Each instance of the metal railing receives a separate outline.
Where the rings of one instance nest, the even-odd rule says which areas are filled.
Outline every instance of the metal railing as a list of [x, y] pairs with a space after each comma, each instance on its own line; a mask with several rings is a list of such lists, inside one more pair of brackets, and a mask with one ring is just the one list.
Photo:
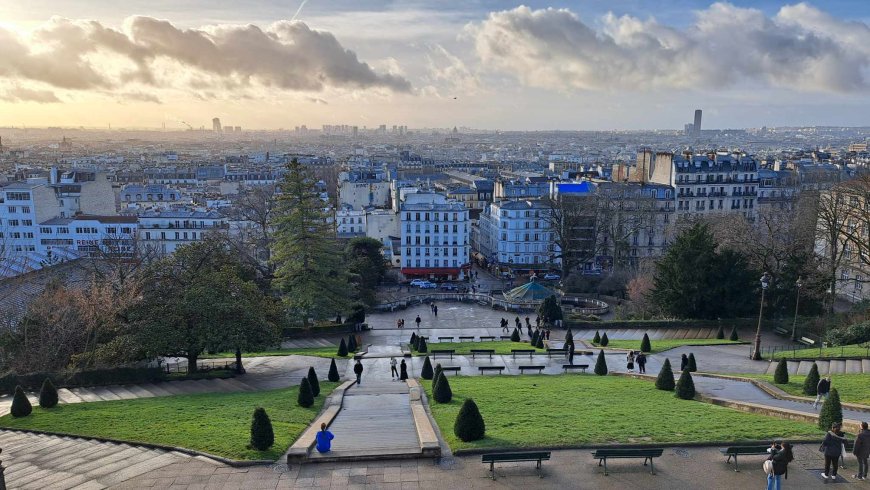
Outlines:
[[[236, 369], [236, 360], [205, 360], [197, 362], [197, 366], [198, 372], [208, 371], [222, 369]], [[162, 367], [165, 373], [170, 374], [177, 373], [184, 374], [188, 373], [188, 363], [163, 363]]]
[[[391, 311], [413, 305], [434, 301], [472, 301], [487, 306], [503, 309], [507, 311], [527, 311], [536, 309], [541, 301], [513, 301], [491, 295], [487, 293], [453, 292], [449, 293], [433, 292], [413, 295], [397, 300], [377, 305], [375, 309], [382, 311]], [[580, 303], [594, 305], [590, 307], [582, 307], [574, 308], [575, 312], [586, 314], [602, 314], [609, 311], [609, 306], [606, 302], [592, 298], [570, 297], [561, 299], [562, 304], [580, 305]]]

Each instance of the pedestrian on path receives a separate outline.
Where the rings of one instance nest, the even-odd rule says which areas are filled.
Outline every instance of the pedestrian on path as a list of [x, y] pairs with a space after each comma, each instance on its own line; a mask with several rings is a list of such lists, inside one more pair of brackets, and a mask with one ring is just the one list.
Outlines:
[[531, 337], [532, 337], [533, 333], [532, 330], [531, 325], [529, 325], [527, 326], [528, 336]]
[[855, 455], [858, 461], [858, 473], [852, 477], [859, 480], [864, 480], [867, 478], [868, 468], [868, 458], [870, 458], [870, 430], [868, 430], [868, 422], [861, 422], [861, 430], [856, 437], [852, 453]]
[[[774, 443], [767, 451], [771, 454], [768, 459], [771, 463], [770, 470], [767, 474], [767, 490], [781, 490], [781, 484], [782, 476], [787, 474], [787, 468], [789, 463], [794, 459], [791, 444], [784, 442], [781, 444]], [[764, 465], [766, 470], [768, 465]]]
[[437, 317], [438, 313], [438, 306], [433, 304], [433, 312], [436, 317]]
[[530, 321], [530, 317], [525, 317], [525, 322], [527, 326], [530, 326], [531, 325]]
[[394, 380], [395, 380], [395, 378], [399, 377], [399, 374], [397, 370], [397, 362], [395, 358], [391, 357], [390, 361], [391, 371], [391, 375]]
[[635, 359], [637, 363], [638, 367], [638, 372], [642, 374], [645, 374], [646, 356], [643, 352], [639, 352]]
[[503, 332], [507, 332], [509, 331], [508, 326], [508, 321], [504, 318], [502, 318], [501, 321], [501, 325]]
[[628, 372], [633, 372], [634, 368], [634, 359], [635, 361], [634, 351], [629, 351], [626, 358]]
[[540, 327], [541, 321], [540, 317], [536, 316], [535, 321], [537, 327]]
[[551, 331], [548, 327], [545, 332], [545, 339], [549, 341], [550, 339], [550, 335]]
[[681, 372], [685, 371], [688, 365], [688, 358], [686, 354], [684, 352], [681, 357], [681, 363], [680, 372]]
[[328, 453], [331, 449], [331, 442], [335, 436], [329, 431], [327, 429], [326, 423], [321, 423], [321, 429], [316, 435], [316, 448], [318, 452], [323, 453]]
[[355, 365], [354, 366], [354, 372], [356, 376], [356, 384], [359, 385], [361, 381], [361, 376], [363, 372], [364, 369], [362, 364], [360, 360], [357, 360]]
[[420, 327], [421, 319], [419, 315], [418, 315], [415, 320], [417, 327], [418, 330]]
[[522, 328], [522, 326], [521, 321], [519, 316], [516, 316], [515, 319], [515, 324], [518, 329]]
[[397, 319], [397, 320], [396, 324], [398, 330], [399, 329], [401, 328], [401, 319]]
[[573, 341], [568, 344], [568, 356], [569, 364], [573, 365], [573, 361], [575, 353], [575, 347]]
[[404, 359], [402, 359], [400, 366], [400, 380], [404, 381], [408, 379], [407, 367], [406, 363]]
[[831, 388], [831, 380], [830, 376], [826, 376], [820, 380], [817, 386], [817, 395], [815, 400], [813, 404], [813, 409], [817, 408], [818, 404], [822, 401], [827, 399]]
[[834, 422], [832, 426], [831, 430], [827, 432], [824, 440], [821, 445], [820, 450], [824, 453], [825, 467], [824, 472], [820, 475], [824, 479], [831, 479], [836, 480], [839, 460], [841, 456], [846, 439], [841, 431], [841, 423]]

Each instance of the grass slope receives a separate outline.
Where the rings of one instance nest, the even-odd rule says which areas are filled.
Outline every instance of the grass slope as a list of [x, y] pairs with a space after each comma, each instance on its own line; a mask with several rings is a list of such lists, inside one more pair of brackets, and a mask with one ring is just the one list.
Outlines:
[[790, 359], [819, 359], [842, 358], [865, 358], [870, 357], [870, 349], [866, 346], [859, 344], [854, 344], [850, 345], [840, 346], [835, 347], [796, 349], [798, 350], [776, 352], [773, 356], [774, 360], [783, 358]]
[[[841, 401], [866, 405], [870, 405], [870, 375], [866, 374], [831, 374], [832, 387], [837, 389], [840, 395]], [[804, 375], [789, 375], [789, 384], [783, 385], [773, 383], [773, 375], [766, 375], [750, 374], [741, 376], [764, 380], [792, 395], [801, 396], [808, 396], [803, 394], [802, 390], [805, 377]]]
[[[479, 342], [451, 342], [427, 343], [428, 354], [421, 354], [417, 353], [417, 355], [428, 355], [434, 350], [439, 350], [452, 349], [456, 350], [456, 354], [471, 354], [470, 349], [494, 349], [496, 354], [506, 354], [510, 355], [512, 349], [523, 349], [525, 350], [532, 349], [531, 345], [527, 342], [497, 341], [483, 341]], [[537, 351], [546, 353], [545, 349], [536, 349]]]
[[[812, 424], [747, 413], [695, 401], [675, 399], [673, 393], [656, 390], [652, 382], [616, 376], [544, 375], [536, 376], [449, 377], [454, 399], [448, 404], [435, 403], [431, 396], [431, 382], [424, 381], [429, 397], [431, 410], [444, 438], [453, 449], [521, 447], [547, 446], [554, 447], [587, 444], [761, 440], [778, 438], [821, 437], [822, 433]], [[465, 398], [475, 399], [486, 424], [486, 438], [465, 444], [452, 433], [455, 418]]]
[[[683, 346], [729, 345], [734, 345], [745, 344], [749, 342], [733, 341], [725, 339], [663, 339], [659, 340], [650, 340], [651, 348], [651, 352], [656, 353]], [[609, 340], [608, 348], [626, 349], [640, 351], [641, 340]]]
[[[282, 348], [257, 352], [242, 352], [242, 358], [253, 357], [277, 356], [300, 355], [318, 357], [331, 358], [335, 357], [341, 359], [337, 354], [338, 350], [338, 346], [333, 347], [290, 348]], [[221, 353], [205, 354], [200, 358], [205, 359], [213, 358], [217, 359], [222, 358], [235, 358], [235, 352], [223, 352]], [[352, 352], [350, 355], [344, 358], [352, 358]]]
[[[321, 394], [310, 409], [299, 407], [296, 402], [299, 387], [260, 392], [214, 393], [74, 404], [62, 404], [48, 410], [35, 406], [31, 416], [17, 419], [7, 415], [0, 418], [0, 426], [51, 431], [86, 436], [97, 436], [133, 442], [145, 442], [189, 448], [239, 460], [277, 459], [312, 421], [319, 412], [325, 397], [338, 383], [321, 382]], [[273, 425], [275, 444], [271, 449], [261, 452], [247, 448], [250, 438], [250, 423], [255, 407], [265, 407]]]

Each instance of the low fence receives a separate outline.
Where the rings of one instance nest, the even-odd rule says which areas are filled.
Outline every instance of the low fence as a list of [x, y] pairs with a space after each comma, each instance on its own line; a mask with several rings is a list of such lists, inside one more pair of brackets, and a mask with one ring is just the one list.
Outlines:
[[[870, 359], [870, 345], [865, 346], [863, 349], [858, 350], [854, 345], [850, 346], [838, 346], [831, 347], [817, 339], [813, 339], [817, 341], [817, 345], [813, 346], [797, 345], [762, 347], [762, 357], [768, 360], [775, 360], [775, 358], [783, 357], [788, 360], [827, 360], [838, 359], [842, 360], [849, 359]], [[818, 352], [810, 358], [806, 355], [814, 350]], [[847, 354], [847, 348], [850, 352]]]
[[[197, 362], [197, 368], [199, 372], [202, 372], [214, 370], [230, 370], [236, 368], [236, 360], [204, 360]], [[163, 363], [161, 366], [165, 374], [188, 374], [188, 363]]]
[[[493, 296], [487, 293], [432, 292], [412, 295], [398, 300], [377, 305], [374, 309], [381, 311], [392, 311], [419, 304], [435, 301], [445, 301], [476, 302], [481, 305], [508, 311], [535, 311], [539, 305], [541, 301], [512, 301], [502, 297]], [[572, 305], [594, 305], [590, 307], [581, 307], [575, 308], [577, 313], [588, 314], [602, 314], [609, 311], [609, 305], [603, 301], [589, 298], [571, 297], [567, 301], [563, 299], [561, 303]]]

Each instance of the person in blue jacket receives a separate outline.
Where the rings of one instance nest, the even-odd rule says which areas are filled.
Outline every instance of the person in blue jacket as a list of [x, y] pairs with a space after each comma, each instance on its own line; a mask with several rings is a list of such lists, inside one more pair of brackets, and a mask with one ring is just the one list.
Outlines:
[[335, 437], [331, 432], [327, 430], [327, 427], [325, 423], [321, 423], [321, 430], [317, 433], [316, 438], [316, 448], [318, 452], [322, 453], [326, 453], [330, 451], [331, 447], [331, 441]]

